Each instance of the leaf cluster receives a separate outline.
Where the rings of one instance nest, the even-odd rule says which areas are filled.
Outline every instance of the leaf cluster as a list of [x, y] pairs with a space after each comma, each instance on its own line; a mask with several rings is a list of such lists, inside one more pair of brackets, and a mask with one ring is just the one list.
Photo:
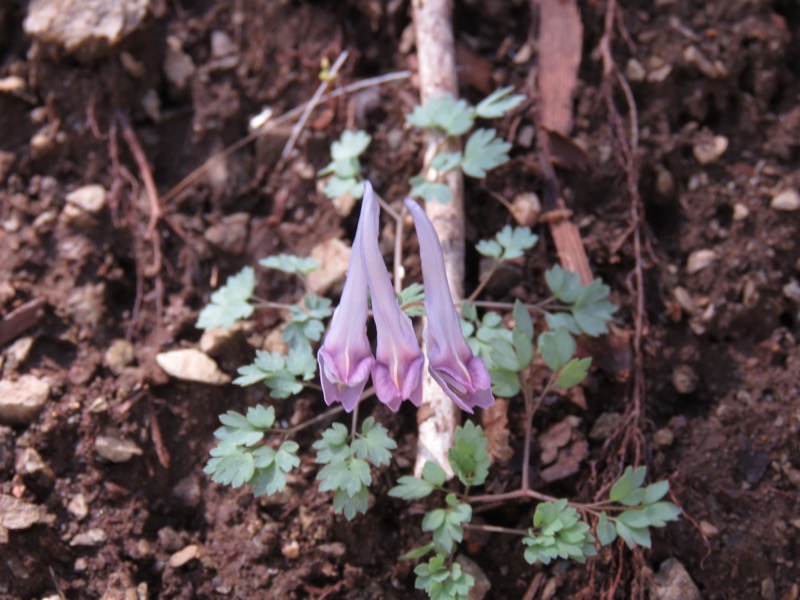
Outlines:
[[522, 257], [526, 251], [534, 246], [538, 240], [538, 236], [532, 233], [530, 227], [512, 227], [508, 224], [496, 235], [495, 239], [479, 241], [475, 248], [480, 254], [494, 259], [499, 262], [503, 262]]
[[270, 390], [272, 397], [276, 399], [284, 399], [300, 392], [304, 388], [303, 381], [309, 381], [314, 378], [317, 368], [316, 360], [308, 347], [299, 346], [291, 349], [288, 355], [284, 356], [274, 351], [256, 350], [256, 357], [253, 363], [238, 368], [239, 376], [232, 383], [245, 387], [263, 381]]
[[425, 316], [424, 299], [425, 301], [424, 286], [419, 283], [411, 283], [397, 295], [398, 303], [402, 310], [410, 317], [420, 317]]
[[414, 571], [417, 576], [415, 584], [416, 589], [424, 590], [432, 600], [467, 600], [469, 593], [475, 582], [473, 576], [463, 571], [458, 561], [447, 566], [448, 557], [440, 554], [431, 557], [428, 561], [417, 566]]
[[332, 303], [330, 299], [311, 293], [303, 296], [301, 303], [292, 306], [289, 310], [289, 318], [285, 325], [282, 336], [292, 349], [299, 348], [306, 348], [310, 352], [311, 347], [310, 342], [316, 342], [320, 340], [325, 330], [325, 326], [322, 321], [332, 315]]
[[297, 454], [299, 447], [295, 441], [284, 440], [277, 449], [267, 445], [259, 445], [267, 432], [271, 432], [275, 419], [274, 408], [259, 405], [248, 409], [246, 416], [232, 410], [218, 417], [223, 425], [214, 434], [221, 442], [209, 452], [211, 456], [204, 470], [216, 482], [238, 488], [247, 483], [253, 490], [255, 496], [270, 495], [283, 491], [286, 484], [286, 474], [301, 464]]
[[250, 302], [255, 290], [256, 283], [254, 269], [250, 267], [245, 267], [237, 274], [229, 277], [224, 285], [212, 294], [210, 303], [203, 308], [196, 323], [196, 327], [205, 330], [217, 328], [230, 328], [237, 322], [248, 317], [253, 313], [254, 307]]
[[[449, 171], [460, 168], [465, 175], [475, 178], [483, 178], [491, 170], [507, 162], [511, 144], [498, 137], [495, 129], [481, 129], [473, 132], [468, 139], [462, 152], [440, 151], [432, 160], [430, 165], [435, 174], [430, 179], [420, 174], [408, 180], [412, 190], [409, 195], [429, 201], [449, 202], [452, 198], [452, 190], [438, 179]], [[447, 95], [429, 99], [425, 104], [416, 106], [406, 119], [409, 124], [418, 127], [442, 132], [448, 137], [459, 137], [472, 129], [478, 117], [489, 119], [499, 118], [524, 101], [524, 96], [511, 94], [512, 86], [497, 90], [474, 107], [464, 100]]]
[[371, 466], [378, 467], [389, 465], [392, 450], [396, 448], [396, 443], [390, 438], [386, 429], [371, 417], [364, 420], [360, 434], [350, 441], [347, 428], [340, 423], [335, 423], [322, 433], [322, 438], [312, 445], [317, 451], [316, 463], [325, 465], [317, 475], [320, 491], [330, 491], [334, 493], [333, 503], [335, 512], [342, 513], [348, 520], [352, 520], [357, 514], [367, 512], [369, 497], [369, 487], [372, 483]]
[[479, 321], [475, 306], [468, 303], [462, 304], [462, 330], [468, 343], [475, 354], [483, 358], [491, 376], [493, 393], [497, 396], [508, 397], [516, 395], [521, 389], [520, 373], [530, 364], [533, 358], [533, 344], [534, 328], [529, 312], [523, 304], [517, 301], [514, 306], [513, 313], [515, 324], [514, 328], [510, 330], [503, 324], [501, 316], [497, 312], [487, 311]]
[[528, 535], [523, 538], [523, 542], [527, 547], [524, 553], [525, 560], [530, 564], [541, 562], [546, 565], [556, 558], [573, 559], [581, 563], [585, 562], [586, 558], [596, 555], [593, 537], [590, 532], [590, 526], [582, 520], [575, 508], [569, 506], [566, 498], [553, 502], [540, 503], [536, 508], [533, 519], [533, 527], [529, 528]]
[[362, 131], [355, 131], [345, 130], [338, 141], [333, 142], [331, 149], [331, 162], [318, 172], [318, 176], [331, 175], [326, 184], [324, 192], [329, 198], [334, 199], [348, 194], [357, 199], [362, 197], [364, 188], [361, 176], [361, 164], [359, 158], [371, 143], [371, 136]]
[[669, 481], [660, 481], [643, 487], [646, 471], [646, 467], [633, 468], [628, 466], [622, 476], [612, 487], [609, 494], [609, 501], [621, 504], [628, 508], [614, 517], [609, 517], [605, 511], [601, 513], [596, 528], [597, 535], [601, 544], [606, 545], [611, 543], [619, 536], [631, 550], [637, 545], [648, 548], [652, 547], [649, 527], [664, 527], [667, 522], [677, 520], [681, 512], [680, 508], [668, 501], [663, 500], [669, 490]]
[[618, 308], [608, 300], [610, 289], [600, 279], [594, 280], [587, 285], [582, 284], [578, 274], [556, 266], [545, 272], [545, 279], [549, 289], [555, 298], [565, 305], [568, 312], [545, 315], [550, 329], [564, 327], [575, 336], [583, 333], [595, 337], [608, 332], [607, 324]]
[[472, 128], [477, 117], [489, 119], [499, 118], [517, 106], [526, 98], [522, 95], [512, 95], [513, 87], [509, 86], [497, 90], [488, 96], [474, 108], [463, 99], [457, 99], [448, 94], [430, 99], [422, 105], [417, 105], [410, 114], [406, 116], [406, 121], [411, 125], [425, 129], [439, 130], [450, 137], [457, 137], [463, 135]]

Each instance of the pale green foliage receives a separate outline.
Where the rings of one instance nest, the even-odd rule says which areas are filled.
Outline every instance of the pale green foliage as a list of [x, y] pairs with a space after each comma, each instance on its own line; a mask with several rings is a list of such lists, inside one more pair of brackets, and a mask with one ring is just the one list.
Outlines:
[[506, 163], [509, 159], [508, 152], [511, 148], [511, 144], [497, 137], [495, 129], [478, 129], [471, 135], [466, 144], [461, 162], [461, 169], [467, 175], [474, 178], [484, 178], [488, 171]]
[[575, 509], [567, 505], [567, 500], [563, 499], [556, 501], [539, 504], [534, 513], [533, 524], [523, 542], [527, 547], [523, 556], [530, 565], [539, 562], [548, 565], [554, 558], [572, 559], [582, 563], [589, 557], [596, 555], [593, 536], [589, 532], [591, 527], [582, 520]]
[[417, 105], [410, 114], [406, 116], [406, 120], [409, 124], [426, 129], [437, 129], [445, 133], [449, 136], [456, 137], [464, 134], [472, 128], [475, 116], [474, 108], [462, 99], [455, 99], [452, 95], [446, 94], [426, 101], [424, 105]]
[[363, 194], [363, 181], [361, 177], [361, 166], [359, 158], [371, 143], [371, 136], [362, 131], [353, 131], [345, 130], [338, 141], [333, 142], [331, 149], [331, 155], [332, 161], [325, 167], [318, 172], [318, 176], [331, 175], [326, 184], [324, 191], [327, 196], [332, 199], [349, 194], [355, 198], [361, 198]]
[[583, 332], [591, 336], [597, 336], [608, 331], [607, 324], [616, 310], [616, 306], [607, 300], [610, 290], [598, 279], [585, 286], [580, 281], [580, 276], [576, 273], [564, 270], [560, 266], [556, 266], [544, 273], [546, 282], [551, 292], [559, 300], [567, 306], [570, 314], [548, 315], [548, 324], [552, 329], [563, 325], [574, 334]]
[[522, 257], [526, 251], [534, 246], [538, 240], [538, 236], [532, 233], [530, 227], [512, 227], [506, 224], [493, 240], [482, 240], [476, 246], [477, 251], [482, 255], [493, 258], [500, 262], [511, 260]]
[[463, 571], [459, 563], [453, 562], [448, 568], [446, 564], [447, 556], [438, 553], [428, 561], [417, 566], [414, 571], [417, 576], [415, 583], [417, 589], [425, 590], [431, 600], [467, 600], [469, 591], [474, 586], [474, 578]]
[[341, 424], [335, 423], [323, 433], [322, 438], [312, 445], [317, 451], [316, 463], [325, 465], [317, 475], [320, 491], [330, 491], [334, 493], [334, 511], [342, 514], [351, 521], [357, 514], [367, 512], [369, 493], [368, 489], [372, 482], [372, 478], [370, 465], [377, 467], [388, 465], [391, 458], [391, 450], [396, 449], [396, 443], [389, 437], [386, 429], [369, 416], [362, 424], [361, 433], [350, 443], [347, 429]]
[[499, 89], [488, 96], [477, 105], [475, 109], [476, 115], [483, 118], [492, 119], [501, 117], [506, 113], [515, 108], [525, 99], [525, 95], [510, 95], [513, 90], [512, 85]]
[[316, 269], [320, 266], [318, 262], [312, 258], [286, 254], [279, 254], [259, 260], [259, 264], [263, 267], [301, 276], [306, 276]]
[[488, 475], [488, 470], [491, 463], [487, 450], [488, 443], [481, 427], [468, 420], [462, 426], [456, 427], [454, 445], [448, 452], [449, 462], [459, 480], [466, 486], [483, 485]]
[[317, 363], [309, 348], [300, 346], [290, 350], [288, 355], [284, 356], [276, 352], [256, 350], [256, 358], [252, 364], [238, 368], [239, 377], [234, 380], [234, 385], [247, 386], [263, 381], [270, 389], [272, 397], [279, 399], [284, 399], [301, 391], [304, 386], [302, 381], [310, 381], [316, 375]]
[[410, 177], [409, 182], [411, 187], [410, 196], [423, 199], [427, 202], [432, 201], [437, 201], [442, 203], [446, 203], [452, 200], [452, 191], [448, 185], [440, 182], [429, 182], [421, 175]]
[[402, 290], [397, 296], [400, 307], [409, 317], [419, 317], [425, 315], [424, 302], [425, 297], [423, 285], [418, 283], [412, 283]]
[[473, 352], [483, 358], [491, 375], [493, 394], [502, 397], [511, 397], [520, 392], [519, 373], [529, 365], [533, 357], [533, 325], [526, 308], [518, 302], [514, 306], [515, 328], [511, 330], [504, 326], [500, 315], [491, 311], [486, 312], [479, 322], [474, 305], [465, 302], [462, 306], [462, 330]]
[[446, 498], [447, 508], [435, 509], [425, 514], [422, 523], [422, 530], [432, 533], [434, 547], [437, 552], [445, 554], [451, 553], [456, 543], [460, 543], [463, 538], [463, 525], [472, 519], [472, 507], [465, 503], [459, 503], [455, 494], [448, 494]]
[[667, 522], [677, 520], [681, 513], [680, 507], [663, 499], [669, 491], [669, 481], [660, 481], [642, 488], [646, 472], [646, 467], [633, 468], [628, 466], [622, 476], [611, 488], [608, 498], [613, 502], [617, 502], [629, 508], [614, 517], [609, 517], [604, 511], [600, 516], [597, 526], [598, 537], [602, 544], [611, 544], [619, 535], [630, 549], [636, 546], [651, 547], [651, 539], [649, 527], [664, 527]]
[[[450, 202], [453, 193], [447, 185], [438, 180], [442, 175], [456, 168], [461, 168], [464, 174], [477, 178], [484, 178], [488, 171], [509, 161], [508, 153], [512, 145], [497, 137], [495, 129], [478, 129], [468, 139], [463, 152], [453, 152], [443, 151], [434, 156], [430, 165], [434, 172], [430, 180], [420, 174], [408, 180], [411, 187], [410, 195], [428, 201]], [[513, 88], [507, 87], [496, 91], [479, 103], [477, 107], [473, 107], [463, 99], [455, 99], [451, 94], [430, 99], [420, 106], [416, 106], [406, 119], [409, 124], [426, 129], [443, 132], [447, 137], [460, 137], [473, 128], [476, 118], [498, 118], [518, 105], [525, 97], [518, 95], [509, 95]]]
[[274, 408], [259, 405], [248, 409], [246, 416], [234, 411], [229, 411], [219, 417], [223, 426], [214, 433], [221, 442], [209, 452], [211, 456], [204, 470], [207, 474], [211, 475], [213, 481], [237, 488], [246, 483], [250, 485], [256, 496], [274, 494], [283, 490], [286, 483], [286, 474], [299, 465], [300, 461], [296, 454], [299, 447], [294, 441], [284, 440], [277, 449], [265, 445], [257, 446], [263, 439], [266, 433], [271, 431], [275, 420]]
[[248, 318], [255, 308], [249, 302], [254, 293], [256, 284], [254, 268], [245, 266], [239, 273], [228, 278], [225, 284], [211, 295], [211, 302], [202, 309], [195, 327], [206, 330], [217, 328], [227, 328], [231, 327], [240, 320]]
[[325, 329], [322, 320], [332, 315], [332, 303], [330, 299], [313, 294], [305, 294], [301, 304], [295, 305], [290, 308], [290, 317], [285, 326], [282, 336], [292, 349], [305, 347], [310, 351], [310, 341], [320, 341]]
[[406, 500], [416, 500], [426, 497], [432, 493], [434, 489], [441, 488], [444, 484], [446, 480], [446, 473], [440, 466], [433, 462], [428, 461], [424, 464], [422, 478], [418, 478], [413, 476], [401, 476], [398, 481], [398, 485], [389, 490], [388, 495], [394, 497]]

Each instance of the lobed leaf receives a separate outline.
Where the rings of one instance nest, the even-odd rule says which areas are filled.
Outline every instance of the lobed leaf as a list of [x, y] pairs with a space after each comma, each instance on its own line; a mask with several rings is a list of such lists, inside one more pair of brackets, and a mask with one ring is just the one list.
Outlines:
[[311, 258], [287, 254], [280, 254], [278, 255], [270, 256], [259, 261], [260, 265], [270, 269], [279, 270], [291, 274], [306, 276], [319, 267], [320, 265], [317, 261]]
[[511, 144], [497, 137], [495, 129], [478, 129], [471, 135], [466, 144], [461, 164], [461, 169], [466, 175], [479, 179], [485, 177], [487, 172], [505, 163], [509, 160], [508, 152], [511, 148]]
[[475, 109], [477, 116], [490, 119], [502, 117], [503, 115], [517, 106], [525, 99], [525, 95], [510, 95], [513, 90], [513, 86], [508, 86], [495, 91], [480, 102]]
[[398, 484], [389, 490], [388, 495], [391, 497], [407, 500], [416, 500], [426, 497], [432, 493], [434, 486], [430, 482], [411, 476], [403, 476], [398, 479]]
[[574, 358], [564, 365], [559, 373], [555, 384], [562, 389], [566, 389], [574, 386], [582, 382], [586, 377], [592, 361], [591, 358], [576, 359]]
[[216, 328], [227, 328], [231, 327], [240, 320], [248, 318], [252, 313], [254, 308], [249, 302], [254, 293], [256, 284], [255, 273], [253, 267], [246, 267], [237, 274], [229, 277], [224, 285], [211, 295], [211, 301], [201, 312], [196, 323], [196, 327], [205, 330]]

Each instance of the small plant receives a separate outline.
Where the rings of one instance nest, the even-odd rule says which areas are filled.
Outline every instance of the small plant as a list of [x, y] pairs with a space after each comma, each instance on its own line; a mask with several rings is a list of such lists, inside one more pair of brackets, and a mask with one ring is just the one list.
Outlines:
[[[650, 529], [679, 518], [680, 509], [665, 499], [670, 486], [665, 480], [644, 486], [645, 467], [627, 468], [602, 502], [583, 503], [552, 497], [532, 489], [528, 479], [534, 415], [548, 394], [580, 385], [589, 373], [592, 359], [577, 355], [576, 336], [604, 334], [616, 308], [608, 299], [610, 289], [599, 280], [583, 285], [578, 275], [555, 266], [544, 274], [551, 296], [535, 304], [481, 303], [479, 296], [502, 263], [521, 259], [539, 240], [528, 227], [503, 227], [493, 239], [478, 242], [477, 251], [494, 262], [468, 299], [455, 307], [448, 286], [439, 240], [421, 205], [408, 198], [402, 208], [412, 216], [419, 242], [423, 284], [414, 283], [395, 294], [378, 242], [381, 207], [369, 183], [362, 179], [360, 157], [371, 141], [364, 132], [345, 132], [331, 149], [332, 162], [319, 173], [331, 176], [324, 190], [332, 198], [346, 193], [363, 199], [345, 283], [338, 306], [310, 291], [306, 277], [319, 265], [310, 259], [284, 254], [264, 258], [259, 265], [295, 276], [303, 289], [293, 304], [275, 303], [256, 297], [256, 271], [249, 266], [229, 278], [199, 315], [198, 328], [230, 327], [259, 310], [280, 311], [286, 352], [256, 350], [253, 363], [240, 367], [236, 385], [266, 384], [269, 405], [251, 407], [244, 415], [231, 410], [219, 417], [222, 425], [215, 433], [218, 442], [205, 469], [215, 482], [236, 487], [248, 485], [255, 495], [273, 495], [283, 490], [292, 471], [300, 465], [300, 445], [293, 439], [299, 431], [344, 412], [351, 413], [351, 426], [334, 421], [314, 443], [319, 490], [331, 493], [333, 510], [350, 521], [369, 509], [371, 487], [379, 471], [387, 467], [397, 446], [386, 427], [371, 417], [358, 421], [359, 404], [373, 396], [396, 412], [406, 399], [419, 406], [425, 358], [410, 319], [427, 315], [425, 335], [429, 373], [447, 396], [466, 414], [492, 406], [497, 396], [519, 401], [525, 420], [521, 487], [499, 495], [475, 492], [487, 483], [491, 465], [482, 428], [468, 419], [457, 428], [446, 466], [427, 461], [420, 476], [402, 475], [388, 495], [396, 499], [427, 504], [420, 526], [429, 541], [405, 554], [404, 559], [424, 561], [415, 567], [416, 587], [435, 599], [466, 598], [475, 581], [455, 559], [466, 529], [480, 527], [522, 538], [520, 548], [527, 562], [547, 564], [557, 558], [584, 561], [597, 553], [597, 547], [623, 540], [628, 547], [650, 547]], [[450, 169], [461, 168], [466, 175], [479, 178], [508, 159], [509, 144], [497, 138], [494, 130], [478, 129], [468, 138], [463, 152], [450, 152], [443, 142], [426, 175], [411, 180], [413, 197], [446, 201], [448, 188], [438, 178]], [[438, 131], [444, 140], [464, 135], [474, 127], [476, 118], [497, 119], [523, 100], [504, 87], [474, 106], [446, 96], [417, 107], [408, 117], [409, 124]], [[517, 499], [536, 501], [527, 530], [472, 524], [474, 506]], [[286, 401], [309, 389], [321, 393], [330, 410], [292, 428], [277, 426], [273, 401]], [[366, 332], [370, 317], [376, 326], [375, 350]], [[447, 481], [445, 466], [455, 474], [457, 485]], [[400, 223], [404, 215], [385, 208], [387, 213]]]
[[357, 199], [362, 197], [363, 191], [363, 180], [361, 176], [361, 166], [359, 157], [365, 152], [371, 141], [371, 136], [362, 131], [345, 131], [339, 140], [334, 142], [331, 147], [331, 162], [318, 172], [318, 176], [330, 176], [324, 189], [325, 194], [332, 200], [348, 194]]
[[478, 179], [484, 178], [489, 171], [507, 162], [511, 144], [497, 137], [495, 129], [477, 129], [468, 138], [463, 151], [446, 151], [447, 140], [461, 137], [474, 127], [476, 118], [493, 119], [501, 117], [524, 101], [524, 96], [511, 94], [513, 87], [507, 87], [495, 91], [473, 108], [465, 100], [446, 95], [428, 100], [424, 105], [418, 106], [405, 118], [410, 125], [439, 133], [444, 138], [431, 161], [429, 171], [410, 178], [411, 196], [429, 201], [449, 202], [452, 198], [452, 191], [441, 179], [443, 175], [454, 169], [460, 168], [466, 176]]

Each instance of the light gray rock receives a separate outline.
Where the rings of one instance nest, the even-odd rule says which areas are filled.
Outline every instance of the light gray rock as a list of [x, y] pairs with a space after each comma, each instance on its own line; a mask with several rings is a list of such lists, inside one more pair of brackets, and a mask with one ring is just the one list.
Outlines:
[[0, 380], [0, 423], [15, 425], [26, 425], [35, 419], [49, 398], [51, 389], [49, 384], [32, 375], [23, 375], [17, 381]]
[[132, 441], [121, 438], [114, 434], [105, 434], [97, 437], [95, 441], [95, 448], [98, 454], [103, 458], [112, 462], [119, 463], [127, 462], [134, 457], [142, 454], [142, 450]]
[[199, 350], [187, 348], [160, 353], [156, 356], [156, 360], [160, 367], [168, 374], [177, 379], [213, 385], [223, 385], [228, 383], [232, 380], [228, 375], [221, 371], [214, 360]]
[[93, 528], [83, 533], [77, 534], [70, 542], [70, 546], [76, 547], [77, 546], [85, 546], [92, 547], [101, 545], [107, 541], [108, 537], [107, 533], [103, 530], [98, 528]]
[[126, 367], [132, 365], [135, 359], [135, 351], [134, 347], [129, 341], [122, 339], [117, 339], [111, 343], [105, 354], [105, 363], [109, 370], [116, 375], [120, 375]]
[[698, 588], [689, 575], [685, 568], [677, 559], [671, 558], [661, 563], [659, 572], [653, 576], [650, 586], [650, 600], [701, 600], [702, 596]]
[[772, 198], [770, 205], [774, 210], [790, 212], [800, 210], [800, 194], [795, 190], [787, 190], [779, 193]]
[[40, 42], [54, 44], [63, 48], [69, 53], [82, 50], [92, 57], [101, 56], [106, 48], [115, 45], [140, 25], [148, 11], [150, 0], [119, 0], [110, 2], [106, 0], [61, 0], [57, 2], [50, 0], [32, 0], [28, 7], [28, 14], [23, 24], [25, 33]]

